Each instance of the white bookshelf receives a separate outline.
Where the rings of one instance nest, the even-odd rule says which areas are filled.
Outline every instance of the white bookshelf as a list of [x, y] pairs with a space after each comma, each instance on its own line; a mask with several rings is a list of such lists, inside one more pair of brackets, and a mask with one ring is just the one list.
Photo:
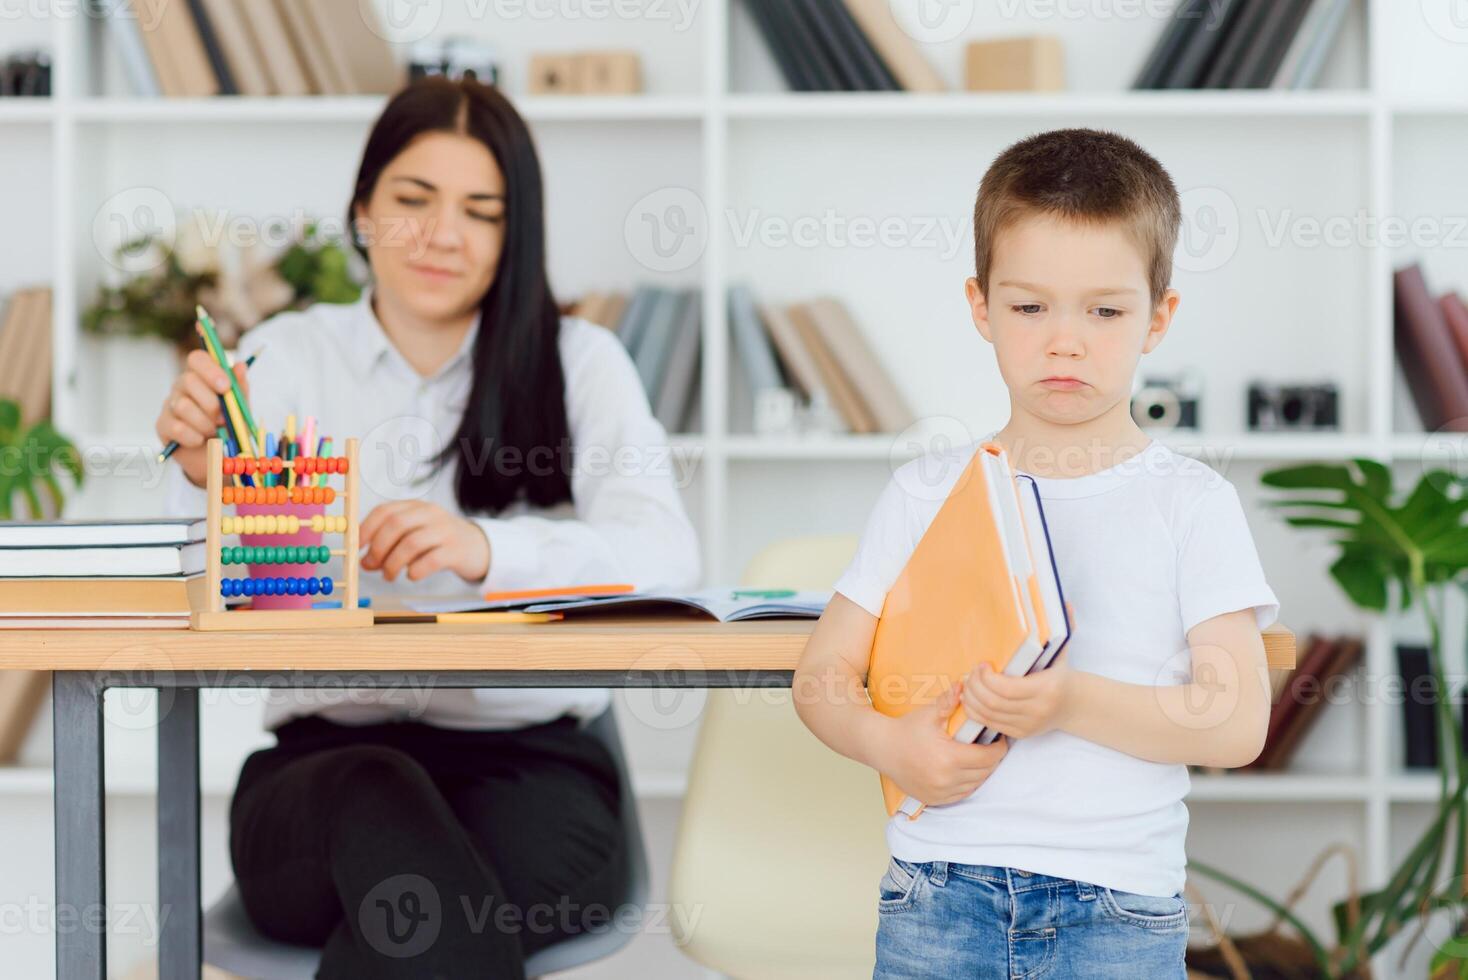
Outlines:
[[[704, 289], [704, 329], [699, 431], [673, 436], [679, 459], [693, 467], [683, 498], [703, 537], [708, 582], [730, 582], [758, 548], [789, 534], [858, 531], [892, 466], [920, 451], [925, 434], [767, 439], [751, 435], [721, 297], [730, 282], [750, 282], [760, 300], [786, 302], [832, 292], [846, 302], [930, 431], [982, 433], [1003, 423], [1008, 403], [991, 355], [968, 322], [960, 287], [973, 258], [967, 219], [979, 176], [998, 149], [1029, 132], [1063, 125], [1097, 125], [1131, 135], [1164, 161], [1184, 193], [1192, 235], [1206, 231], [1198, 205], [1225, 205], [1222, 252], [1188, 253], [1174, 278], [1184, 298], [1172, 334], [1142, 369], [1206, 368], [1205, 430], [1159, 436], [1216, 467], [1239, 487], [1286, 623], [1298, 631], [1362, 632], [1368, 638], [1364, 678], [1393, 674], [1393, 642], [1422, 640], [1421, 622], [1363, 619], [1328, 581], [1329, 547], [1286, 528], [1260, 503], [1259, 472], [1285, 462], [1369, 456], [1391, 462], [1400, 478], [1464, 459], [1468, 438], [1422, 434], [1393, 363], [1390, 275], [1395, 264], [1419, 258], [1434, 289], [1468, 289], [1468, 243], [1382, 245], [1351, 223], [1357, 214], [1450, 224], [1459, 213], [1468, 125], [1468, 38], [1459, 37], [1444, 0], [1357, 0], [1317, 92], [1126, 92], [1129, 81], [1163, 24], [1152, 16], [1101, 16], [1102, 3], [1076, 17], [1044, 16], [1065, 4], [972, 4], [968, 24], [925, 50], [953, 86], [967, 38], [1051, 31], [1066, 43], [1070, 91], [1062, 94], [788, 94], [749, 19], [733, 0], [704, 0], [686, 24], [638, 18], [493, 20], [495, 7], [440, 4], [435, 33], [492, 36], [504, 54], [505, 84], [534, 129], [545, 168], [552, 281], [559, 297], [647, 282]], [[52, 47], [55, 96], [45, 100], [0, 100], [0, 152], [22, 177], [0, 191], [13, 231], [0, 268], [0, 294], [32, 280], [54, 284], [55, 418], [83, 447], [94, 473], [74, 512], [119, 516], [157, 510], [150, 413], [104, 418], [95, 393], [110, 383], [165, 389], [168, 377], [109, 379], [75, 326], [105, 268], [93, 231], [119, 193], [155, 188], [177, 209], [207, 205], [259, 220], [292, 212], [339, 220], [366, 132], [382, 98], [151, 100], [132, 96], [97, 23], [36, 0], [19, 36]], [[1294, 883], [1309, 856], [1338, 834], [1358, 844], [1367, 887], [1380, 882], [1437, 792], [1432, 777], [1400, 771], [1400, 707], [1378, 696], [1330, 707], [1301, 749], [1298, 773], [1193, 778], [1191, 849], [1278, 894]], [[523, 97], [529, 52], [620, 45], [640, 50], [648, 92], [632, 98]], [[1244, 432], [1243, 385], [1252, 379], [1335, 379], [1342, 393], [1342, 432], [1275, 435]], [[649, 801], [679, 798], [696, 725], [663, 731], [623, 712], [638, 792]], [[647, 243], [628, 235], [667, 203], [700, 207], [707, 231], [675, 268], [649, 268]], [[899, 219], [902, 244], [863, 247], [827, 234], [808, 246], [771, 243], [761, 233], [831, 212], [847, 221]], [[210, 719], [218, 754], [207, 789], [225, 796], [238, 762], [259, 737], [248, 711]], [[22, 769], [0, 773], [5, 808], [43, 801], [50, 787], [43, 745]], [[136, 740], [109, 789], [126, 797], [150, 793], [151, 763]], [[1345, 244], [1312, 243], [1312, 221], [1345, 226]], [[1453, 607], [1447, 648], [1461, 651], [1464, 616]], [[1324, 902], [1307, 904], [1306, 920], [1325, 926]], [[1234, 924], [1250, 929], [1255, 909], [1243, 901]], [[1281, 838], [1279, 849], [1251, 846], [1262, 835]]]

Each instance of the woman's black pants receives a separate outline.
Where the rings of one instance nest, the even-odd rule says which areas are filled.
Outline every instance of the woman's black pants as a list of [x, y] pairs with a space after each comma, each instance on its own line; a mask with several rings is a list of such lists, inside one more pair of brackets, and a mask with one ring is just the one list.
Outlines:
[[617, 766], [602, 742], [567, 717], [514, 730], [454, 730], [408, 721], [348, 727], [312, 715], [290, 721], [276, 729], [277, 745], [252, 753], [242, 770], [230, 811], [230, 848], [236, 882], [249, 916], [262, 934], [281, 941], [323, 947], [319, 980], [523, 978], [525, 957], [575, 933], [615, 928], [628, 874]]

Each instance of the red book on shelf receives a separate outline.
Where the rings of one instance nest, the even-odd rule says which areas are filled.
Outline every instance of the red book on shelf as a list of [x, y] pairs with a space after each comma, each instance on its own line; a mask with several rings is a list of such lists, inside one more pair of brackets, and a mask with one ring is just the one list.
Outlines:
[[1396, 271], [1394, 282], [1394, 329], [1397, 351], [1413, 400], [1426, 430], [1468, 431], [1468, 369], [1460, 358], [1441, 307], [1430, 295], [1420, 267], [1415, 264]]

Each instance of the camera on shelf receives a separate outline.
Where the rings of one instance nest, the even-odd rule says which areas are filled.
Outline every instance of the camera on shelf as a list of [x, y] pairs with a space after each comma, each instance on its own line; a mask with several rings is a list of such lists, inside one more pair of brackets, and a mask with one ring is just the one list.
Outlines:
[[489, 43], [472, 37], [450, 37], [441, 39], [428, 39], [413, 45], [410, 54], [408, 70], [409, 81], [414, 81], [430, 76], [443, 76], [454, 80], [470, 78], [487, 85], [499, 85], [499, 69], [495, 47]]
[[1338, 387], [1331, 382], [1286, 384], [1266, 382], [1252, 382], [1248, 389], [1247, 425], [1250, 431], [1312, 431], [1339, 430]]
[[48, 53], [38, 50], [31, 50], [13, 54], [0, 60], [0, 96], [49, 96], [51, 92], [51, 60]]
[[1131, 400], [1131, 414], [1139, 427], [1160, 430], [1200, 428], [1199, 403], [1202, 391], [1201, 378], [1193, 371], [1182, 371], [1167, 377], [1147, 377], [1136, 382]]

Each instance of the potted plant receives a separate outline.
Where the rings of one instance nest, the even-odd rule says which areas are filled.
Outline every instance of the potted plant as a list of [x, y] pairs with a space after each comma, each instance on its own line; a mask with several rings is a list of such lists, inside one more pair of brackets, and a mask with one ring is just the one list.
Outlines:
[[75, 446], [46, 420], [25, 424], [17, 401], [0, 398], [0, 519], [14, 519], [14, 501], [24, 501], [29, 518], [35, 520], [58, 516], [62, 511], [65, 497], [59, 477], [68, 476], [76, 488], [82, 485], [84, 477], [80, 456]]
[[[1404, 929], [1414, 928], [1421, 937], [1431, 916], [1442, 913], [1449, 921], [1451, 940], [1439, 944], [1432, 959], [1431, 978], [1468, 977], [1468, 952], [1464, 916], [1468, 908], [1468, 843], [1468, 766], [1443, 671], [1442, 609], [1450, 586], [1468, 590], [1468, 526], [1464, 479], [1444, 470], [1426, 471], [1409, 494], [1399, 502], [1390, 468], [1373, 459], [1357, 458], [1343, 464], [1306, 464], [1273, 469], [1261, 475], [1262, 485], [1288, 493], [1266, 502], [1281, 509], [1292, 527], [1332, 532], [1339, 552], [1329, 572], [1354, 605], [1374, 615], [1417, 608], [1426, 620], [1436, 689], [1435, 710], [1440, 739], [1437, 810], [1431, 822], [1381, 888], [1335, 904], [1331, 910], [1335, 933], [1333, 947], [1272, 898], [1217, 868], [1194, 860], [1189, 865], [1260, 902], [1297, 929], [1315, 962], [1317, 977], [1338, 978], [1369, 975], [1369, 959]], [[1450, 863], [1444, 861], [1450, 836], [1454, 843]]]

